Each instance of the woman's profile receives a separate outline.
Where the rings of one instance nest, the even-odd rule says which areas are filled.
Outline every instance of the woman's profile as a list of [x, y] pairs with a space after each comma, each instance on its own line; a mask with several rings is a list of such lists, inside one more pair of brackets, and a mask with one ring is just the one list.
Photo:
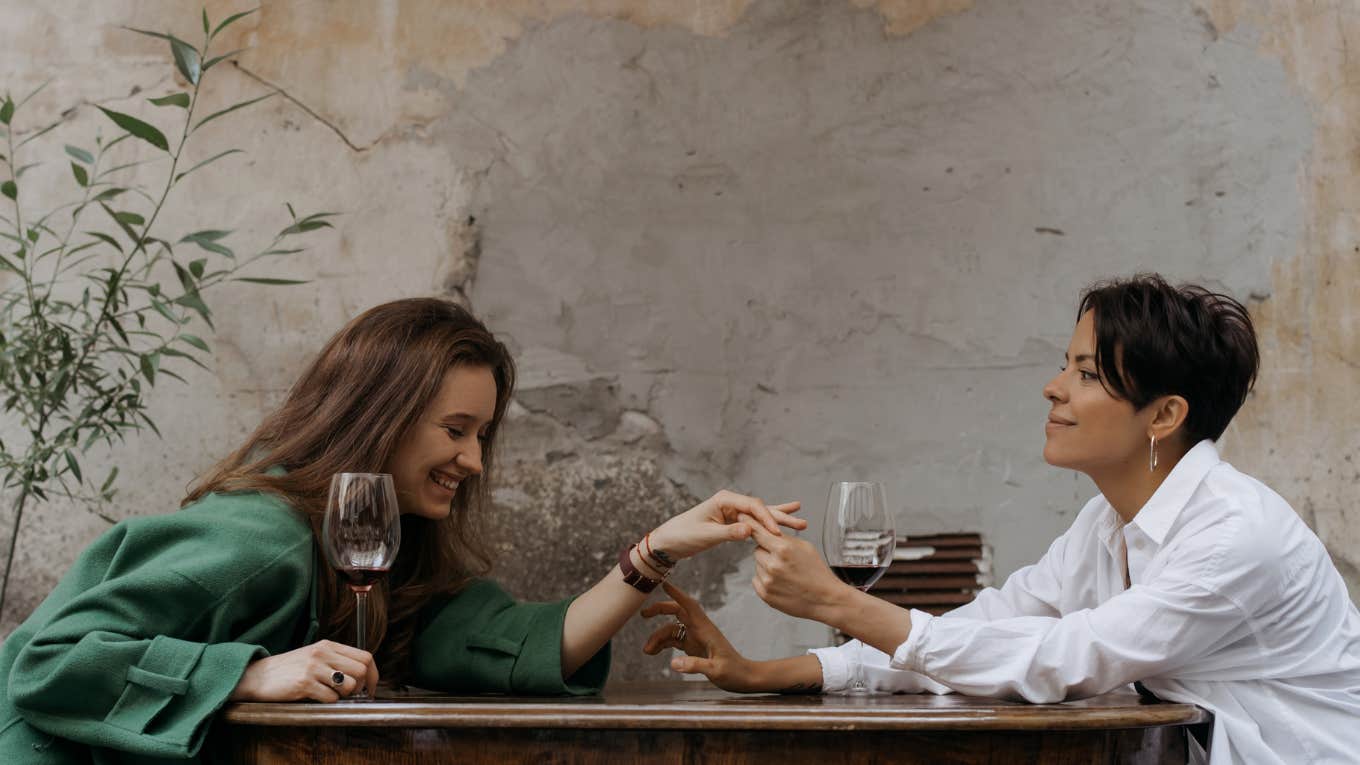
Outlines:
[[[788, 515], [797, 504], [768, 506], [753, 498], [724, 491], [659, 526], [619, 553], [619, 564], [580, 596], [554, 603], [517, 603], [490, 579], [476, 528], [477, 515], [486, 512], [497, 436], [514, 388], [514, 365], [504, 345], [467, 311], [446, 300], [408, 298], [374, 307], [353, 320], [330, 340], [297, 380], [285, 400], [243, 443], [194, 486], [178, 512], [120, 522], [86, 549], [50, 595], [0, 648], [0, 762], [85, 763], [103, 748], [114, 758], [195, 758], [214, 713], [227, 701], [334, 701], [377, 685], [380, 677], [435, 690], [535, 694], [579, 694], [599, 691], [609, 673], [609, 640], [678, 562], [722, 542], [750, 536], [742, 517], [757, 519], [771, 535], [806, 524]], [[316, 547], [331, 475], [343, 472], [390, 473], [401, 512], [401, 549], [387, 579], [373, 588], [368, 653], [346, 645], [355, 632], [355, 602]]]
[[729, 691], [839, 692], [857, 677], [878, 691], [956, 693], [1048, 703], [1102, 694], [1137, 682], [1140, 692], [1208, 708], [1215, 716], [1209, 756], [1212, 763], [1354, 762], [1360, 744], [1360, 616], [1322, 543], [1279, 494], [1222, 460], [1215, 444], [1245, 400], [1258, 373], [1258, 346], [1249, 312], [1233, 298], [1194, 286], [1174, 287], [1155, 275], [1098, 284], [1084, 292], [1061, 371], [1042, 389], [1049, 405], [1043, 454], [1049, 464], [1086, 473], [1100, 490], [1038, 562], [1014, 573], [999, 589], [985, 589], [972, 602], [939, 617], [893, 605], [838, 582], [811, 544], [755, 530], [756, 591], [767, 603], [787, 613], [828, 623], [858, 640], [802, 656], [763, 662], [741, 657], [689, 596], [667, 585], [675, 601], [651, 605], [644, 614], [675, 614], [688, 626], [682, 640], [668, 627], [655, 631], [645, 650], [679, 647], [690, 655], [672, 660], [676, 670], [701, 673]]

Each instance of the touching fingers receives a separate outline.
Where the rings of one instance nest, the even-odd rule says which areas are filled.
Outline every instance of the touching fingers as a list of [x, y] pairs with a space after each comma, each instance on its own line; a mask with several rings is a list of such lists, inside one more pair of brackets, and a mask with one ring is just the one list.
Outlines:
[[752, 538], [760, 548], [769, 549], [780, 540], [780, 534], [771, 534], [762, 524], [751, 521], [747, 521], [747, 525], [752, 529]]
[[782, 526], [798, 530], [802, 530], [807, 528], [808, 524], [807, 520], [790, 515], [790, 513], [795, 512], [800, 508], [800, 502], [791, 502], [780, 505], [770, 507], [770, 511], [777, 522]]

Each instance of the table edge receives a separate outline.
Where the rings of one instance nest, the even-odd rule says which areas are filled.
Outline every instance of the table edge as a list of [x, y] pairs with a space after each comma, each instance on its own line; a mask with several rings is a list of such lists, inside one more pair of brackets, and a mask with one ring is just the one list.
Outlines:
[[774, 710], [757, 705], [683, 709], [643, 704], [621, 704], [605, 707], [555, 703], [509, 704], [380, 702], [378, 706], [367, 704], [297, 704], [235, 703], [224, 708], [219, 720], [230, 725], [301, 727], [509, 728], [572, 729], [638, 728], [660, 730], [885, 730], [916, 731], [999, 730], [1057, 730], [1136, 729], [1200, 724], [1212, 719], [1211, 713], [1194, 705], [1165, 703], [1139, 707], [1133, 716], [1128, 708], [1097, 709], [1042, 705], [1005, 707], [1004, 712], [955, 708], [863, 709], [793, 708]]

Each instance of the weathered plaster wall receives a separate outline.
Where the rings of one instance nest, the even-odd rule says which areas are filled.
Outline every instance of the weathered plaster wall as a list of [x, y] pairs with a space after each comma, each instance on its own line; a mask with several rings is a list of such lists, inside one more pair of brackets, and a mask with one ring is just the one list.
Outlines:
[[[1356, 244], [1347, 201], [1356, 161], [1348, 38], [1358, 21], [1344, 0], [1311, 3], [1168, 0], [983, 0], [448, 2], [270, 2], [226, 44], [253, 47], [209, 86], [221, 104], [280, 88], [287, 94], [206, 135], [210, 143], [248, 148], [249, 159], [196, 180], [170, 218], [174, 229], [235, 223], [244, 241], [276, 228], [283, 201], [345, 211], [338, 232], [281, 269], [313, 283], [285, 291], [242, 287], [221, 296], [214, 371], [159, 390], [155, 411], [166, 438], [136, 437], [116, 455], [125, 477], [113, 517], [171, 510], [187, 482], [251, 428], [329, 332], [364, 307], [397, 296], [436, 293], [467, 299], [516, 348], [524, 378], [509, 429], [493, 527], [504, 579], [521, 595], [548, 598], [580, 590], [607, 568], [621, 544], [721, 486], [804, 501], [816, 536], [828, 482], [857, 476], [885, 480], [903, 531], [981, 530], [993, 543], [1001, 576], [1039, 555], [1093, 490], [1087, 482], [1041, 462], [1042, 385], [1062, 358], [1078, 289], [1093, 278], [1150, 268], [1250, 295], [1267, 351], [1259, 392], [1224, 441], [1229, 457], [1278, 488], [1321, 533], [1354, 588], [1360, 585], [1359, 522], [1345, 500], [1357, 484], [1355, 405], [1348, 393], [1360, 355], [1354, 310]], [[197, 19], [175, 2], [130, 0], [102, 4], [1, 2], [0, 80], [16, 93], [54, 77], [34, 108], [51, 117], [78, 105], [55, 145], [94, 130], [89, 100], [137, 111], [140, 97], [169, 91], [163, 48], [116, 28], [120, 24], [193, 30]], [[736, 546], [710, 556], [684, 574], [742, 648], [770, 656], [825, 641], [825, 629], [779, 617], [749, 593], [750, 562]], [[30, 610], [104, 521], [56, 503], [27, 520], [6, 627]], [[645, 626], [634, 623], [616, 647], [621, 677], [661, 673], [661, 662], [634, 654]]]

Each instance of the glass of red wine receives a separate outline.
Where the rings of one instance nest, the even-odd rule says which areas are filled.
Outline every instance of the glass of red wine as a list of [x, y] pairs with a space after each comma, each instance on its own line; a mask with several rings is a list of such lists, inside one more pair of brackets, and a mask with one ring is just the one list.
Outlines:
[[[336, 473], [332, 477], [323, 525], [322, 546], [330, 565], [343, 574], [355, 596], [356, 648], [367, 650], [369, 593], [374, 583], [389, 570], [396, 557], [400, 542], [400, 515], [391, 475], [378, 473]], [[366, 689], [362, 685], [348, 698], [367, 699]]]
[[[823, 525], [823, 551], [829, 565], [838, 578], [865, 593], [881, 578], [891, 564], [896, 543], [894, 520], [887, 507], [883, 484], [875, 482], [838, 482], [832, 484], [828, 500], [827, 515]], [[862, 668], [862, 642], [858, 648], [857, 664], [858, 670], [849, 690], [853, 693], [868, 693]]]

